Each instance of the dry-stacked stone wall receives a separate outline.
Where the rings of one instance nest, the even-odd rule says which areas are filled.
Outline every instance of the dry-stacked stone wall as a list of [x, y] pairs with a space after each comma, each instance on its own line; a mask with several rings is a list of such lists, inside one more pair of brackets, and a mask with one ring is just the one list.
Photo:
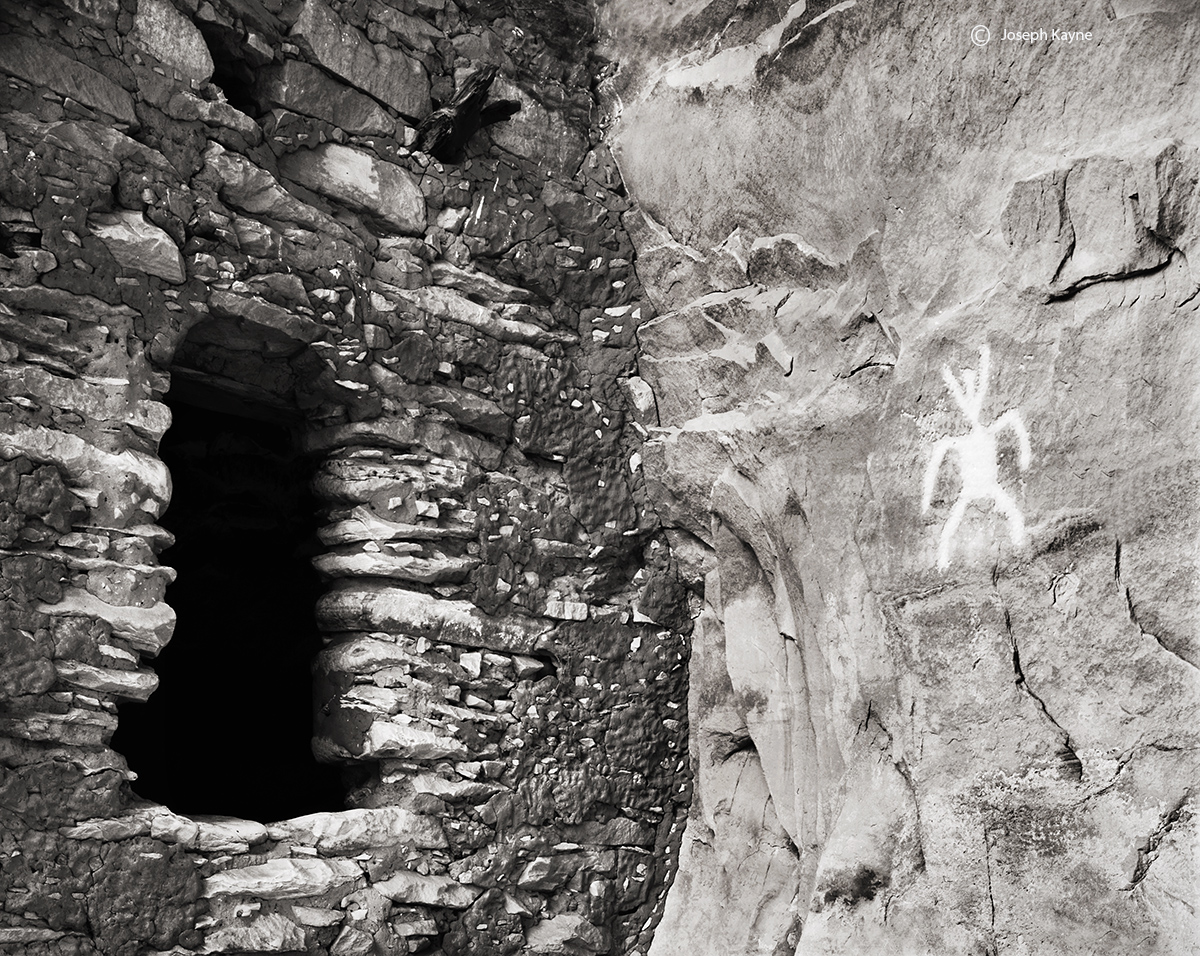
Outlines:
[[[165, 953], [626, 953], [644, 951], [674, 869], [680, 822], [688, 804], [686, 690], [688, 601], [645, 495], [639, 447], [655, 408], [634, 367], [634, 330], [649, 314], [633, 271], [622, 184], [601, 139], [587, 11], [570, 3], [489, 4], [448, 0], [61, 0], [0, 6], [0, 640], [0, 953], [71, 956]], [[326, 644], [315, 662], [316, 755], [360, 770], [344, 807], [280, 822], [183, 815], [141, 799], [126, 759], [110, 747], [120, 704], [155, 693], [154, 658], [171, 637], [176, 616], [163, 597], [175, 574], [157, 558], [172, 539], [157, 523], [171, 500], [171, 479], [156, 450], [172, 419], [164, 399], [172, 385], [206, 389], [239, 404], [298, 416], [316, 472], [324, 592], [315, 610]], [[521, 112], [473, 138], [461, 162], [443, 163], [417, 149], [416, 123], [487, 64], [499, 67], [492, 95], [520, 101]]]

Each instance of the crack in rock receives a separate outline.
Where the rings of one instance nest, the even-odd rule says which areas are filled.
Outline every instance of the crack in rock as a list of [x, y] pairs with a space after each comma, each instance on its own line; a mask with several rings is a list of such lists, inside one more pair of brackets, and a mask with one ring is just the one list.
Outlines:
[[1064, 772], [1076, 782], [1082, 780], [1083, 766], [1070, 734], [1049, 711], [1043, 699], [1032, 687], [1025, 676], [1021, 662], [1019, 646], [1011, 624], [1011, 618], [1008, 609], [1003, 607], [1005, 629], [1008, 635], [1012, 651], [1012, 662], [1016, 686], [1027, 694], [1036, 704], [1040, 710], [1050, 722], [1063, 736], [1063, 743], [1057, 755]]
[[1157, 859], [1159, 849], [1166, 836], [1186, 817], [1191, 818], [1191, 792], [1188, 788], [1170, 810], [1161, 816], [1159, 824], [1138, 850], [1138, 862], [1127, 890], [1132, 890], [1144, 880], [1151, 864]]

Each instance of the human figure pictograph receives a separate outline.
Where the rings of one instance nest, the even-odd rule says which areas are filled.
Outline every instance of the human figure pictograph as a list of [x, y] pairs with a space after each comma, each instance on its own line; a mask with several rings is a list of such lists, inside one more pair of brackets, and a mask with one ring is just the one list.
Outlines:
[[981, 348], [978, 370], [963, 368], [961, 381], [944, 365], [942, 375], [951, 394], [970, 424], [968, 434], [940, 439], [935, 445], [925, 473], [922, 513], [929, 511], [941, 466], [951, 451], [957, 454], [961, 488], [941, 533], [938, 551], [938, 569], [945, 570], [949, 567], [953, 539], [969, 505], [974, 501], [991, 500], [996, 510], [1008, 520], [1012, 542], [1019, 547], [1026, 542], [1024, 518], [1013, 498], [999, 483], [997, 435], [1006, 428], [1011, 428], [1019, 443], [1019, 469], [1024, 472], [1031, 464], [1031, 449], [1028, 433], [1018, 412], [1014, 409], [1007, 410], [988, 426], [983, 425], [980, 419], [988, 384], [990, 351], [986, 345]]

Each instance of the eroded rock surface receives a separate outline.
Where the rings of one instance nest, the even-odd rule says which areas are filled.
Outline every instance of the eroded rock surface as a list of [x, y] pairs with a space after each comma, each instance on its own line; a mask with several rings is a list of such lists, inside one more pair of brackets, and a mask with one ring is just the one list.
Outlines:
[[[722, 5], [613, 2], [601, 5], [606, 52], [624, 65], [610, 83], [614, 151], [637, 209], [624, 217], [639, 252], [638, 272], [659, 315], [639, 328], [639, 372], [652, 388], [659, 420], [643, 450], [648, 486], [691, 586], [704, 588], [705, 608], [693, 636], [690, 705], [695, 792], [676, 883], [651, 953], [1188, 953], [1200, 936], [1196, 907], [1197, 663], [1197, 311], [1194, 41], [1200, 22], [1188, 4], [1021, 5], [1021, 30], [1047, 28], [1044, 42], [1002, 41], [1018, 12], [874, 3], [766, 5], [731, 13]], [[1091, 32], [1089, 39], [1051, 39], [1052, 27]], [[992, 43], [972, 44], [972, 27], [990, 24]], [[1149, 50], [1161, 51], [1158, 70], [1141, 68]]]

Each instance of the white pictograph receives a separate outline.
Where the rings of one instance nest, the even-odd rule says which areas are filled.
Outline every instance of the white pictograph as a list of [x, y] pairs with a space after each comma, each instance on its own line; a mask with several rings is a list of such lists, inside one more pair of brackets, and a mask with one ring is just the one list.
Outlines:
[[981, 500], [991, 500], [996, 510], [1008, 520], [1012, 542], [1021, 547], [1026, 541], [1024, 518], [1011, 495], [999, 485], [997, 435], [1006, 428], [1011, 428], [1019, 443], [1019, 469], [1025, 471], [1031, 463], [1031, 450], [1028, 433], [1019, 413], [1014, 409], [1007, 410], [989, 425], [983, 426], [980, 417], [988, 383], [990, 351], [986, 345], [980, 350], [979, 370], [963, 368], [961, 381], [944, 365], [942, 375], [948, 389], [970, 424], [970, 431], [965, 435], [943, 438], [934, 445], [931, 458], [925, 473], [922, 513], [929, 511], [940, 470], [946, 456], [952, 452], [957, 453], [961, 489], [942, 530], [938, 551], [938, 569], [945, 570], [950, 564], [952, 541], [969, 504]]

